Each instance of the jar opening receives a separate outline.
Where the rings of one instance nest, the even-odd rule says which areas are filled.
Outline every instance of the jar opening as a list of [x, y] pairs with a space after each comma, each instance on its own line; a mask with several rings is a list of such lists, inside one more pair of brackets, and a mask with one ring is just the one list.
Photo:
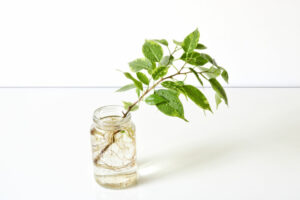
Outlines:
[[131, 116], [129, 112], [126, 116], [127, 117], [123, 117], [123, 113], [125, 113], [126, 112], [123, 107], [124, 106], [116, 105], [107, 105], [109, 106], [104, 106], [99, 108], [95, 110], [93, 118], [93, 121], [97, 124], [101, 126], [106, 125], [104, 126], [121, 125], [127, 122], [131, 119]]

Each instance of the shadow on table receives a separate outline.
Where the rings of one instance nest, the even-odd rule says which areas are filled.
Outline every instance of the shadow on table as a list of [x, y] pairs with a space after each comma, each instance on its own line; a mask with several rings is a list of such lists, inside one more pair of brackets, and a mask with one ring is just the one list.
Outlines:
[[173, 176], [175, 174], [191, 171], [195, 168], [199, 169], [215, 162], [219, 161], [240, 147], [239, 142], [233, 142], [231, 143], [205, 144], [207, 146], [202, 146], [198, 144], [184, 145], [178, 146], [173, 149], [158, 155], [154, 155], [153, 158], [149, 158], [138, 163], [139, 165], [139, 178], [138, 185], [143, 184], [157, 180], [160, 180], [164, 178]]

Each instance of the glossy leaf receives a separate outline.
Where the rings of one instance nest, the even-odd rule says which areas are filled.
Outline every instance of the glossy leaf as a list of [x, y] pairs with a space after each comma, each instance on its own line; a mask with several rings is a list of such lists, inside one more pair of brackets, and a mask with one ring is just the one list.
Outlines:
[[195, 75], [200, 84], [203, 86], [203, 83], [198, 74], [193, 68], [189, 68], [191, 72]]
[[153, 71], [152, 76], [154, 80], [158, 80], [159, 78], [164, 76], [166, 75], [168, 71], [168, 67], [164, 66], [160, 66], [158, 67]]
[[215, 95], [216, 106], [217, 110], [219, 105], [222, 101], [222, 100], [217, 93]]
[[212, 111], [211, 109], [208, 101], [204, 94], [197, 88], [191, 85], [184, 85], [183, 87], [188, 97], [197, 105], [203, 109], [206, 110]]
[[172, 81], [165, 81], [161, 83], [162, 86], [169, 89], [177, 90], [178, 86], [179, 88], [178, 84], [175, 83], [177, 82]]
[[164, 66], [168, 66], [170, 63], [171, 65], [174, 59], [175, 58], [171, 55], [172, 56], [164, 56], [160, 62], [160, 64]]
[[118, 92], [123, 92], [137, 87], [133, 84], [129, 84], [127, 85], [126, 85], [122, 87], [115, 91]]
[[208, 48], [206, 46], [200, 43], [198, 43], [196, 47], [196, 49], [202, 50]]
[[176, 81], [175, 83], [180, 86], [183, 86], [184, 84], [184, 82], [182, 81]]
[[206, 73], [209, 78], [214, 78], [218, 77], [221, 73], [221, 70], [217, 68], [211, 67], [210, 67], [209, 71]]
[[146, 85], [149, 85], [149, 80], [147, 76], [143, 73], [141, 72], [137, 72], [136, 74], [138, 79], [143, 83]]
[[210, 80], [210, 78], [214, 78], [218, 77], [221, 73], [221, 70], [218, 68], [212, 67], [208, 68], [202, 67], [198, 67], [202, 70], [203, 74], [205, 74]]
[[191, 53], [184, 53], [181, 57], [180, 59], [183, 60], [192, 65], [198, 66], [202, 66], [206, 64], [209, 61], [201, 54], [197, 52], [193, 52]]
[[152, 62], [158, 62], [162, 59], [163, 55], [163, 50], [161, 46], [154, 41], [150, 40], [146, 40], [142, 48], [143, 53], [146, 58], [147, 58]]
[[156, 67], [156, 63], [154, 62], [151, 64], [151, 68], [147, 70], [150, 75], [152, 74]]
[[155, 94], [153, 94], [149, 96], [145, 99], [145, 102], [150, 105], [155, 105], [161, 103], [169, 101], [163, 97], [159, 95], [154, 93]]
[[136, 93], [139, 98], [140, 96], [141, 91], [137, 88], [136, 89]]
[[162, 86], [168, 89], [171, 89], [178, 92], [178, 93], [182, 93], [182, 94], [186, 95], [185, 90], [181, 87], [185, 84], [181, 81], [175, 81], [177, 82], [171, 81], [165, 81], [161, 83]]
[[194, 51], [194, 50], [197, 46], [199, 40], [200, 34], [197, 28], [196, 30], [189, 34], [184, 40], [182, 44], [182, 46], [183, 50], [187, 53], [190, 53]]
[[206, 58], [208, 61], [209, 62], [215, 66], [217, 66], [217, 64], [213, 58], [207, 54], [203, 53], [201, 53], [202, 57]]
[[223, 99], [228, 106], [228, 102], [226, 93], [224, 89], [220, 83], [214, 78], [210, 79], [209, 80], [209, 81], [212, 87], [219, 96], [219, 97]]
[[124, 74], [126, 77], [127, 78], [133, 81], [134, 85], [139, 89], [142, 91], [143, 91], [143, 87], [142, 83], [133, 77], [130, 73], [126, 72]]
[[155, 95], [156, 94], [163, 97], [168, 100], [168, 102], [160, 103], [155, 106], [163, 113], [169, 116], [178, 117], [186, 121], [187, 121], [184, 116], [184, 111], [183, 106], [181, 102], [178, 97], [178, 95], [175, 91], [171, 90], [162, 89], [155, 91]]
[[152, 64], [151, 61], [146, 58], [141, 58], [137, 59], [129, 63], [129, 65], [130, 67], [133, 72], [137, 72], [143, 69], [144, 69], [148, 70], [152, 68]]
[[168, 41], [164, 39], [159, 39], [161, 40], [153, 40], [157, 42], [158, 42], [163, 45], [168, 46]]
[[225, 83], [228, 83], [228, 79], [229, 79], [227, 71], [224, 69], [223, 68], [223, 72], [221, 74], [222, 78], [227, 82]]

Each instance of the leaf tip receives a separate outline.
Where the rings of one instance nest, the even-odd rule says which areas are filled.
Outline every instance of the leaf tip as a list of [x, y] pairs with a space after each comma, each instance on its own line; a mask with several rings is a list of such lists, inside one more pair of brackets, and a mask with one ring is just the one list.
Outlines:
[[190, 122], [184, 117], [182, 119], [186, 122]]

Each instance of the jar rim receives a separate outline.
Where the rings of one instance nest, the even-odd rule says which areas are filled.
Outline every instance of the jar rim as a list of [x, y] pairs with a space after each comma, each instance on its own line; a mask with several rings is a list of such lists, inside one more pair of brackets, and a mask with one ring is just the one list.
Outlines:
[[[98, 108], [94, 111], [93, 120], [96, 124], [101, 125], [120, 125], [130, 121], [131, 117], [131, 114], [129, 113], [125, 116], [127, 117], [122, 117], [123, 113], [125, 113], [124, 107], [120, 105], [107, 105]], [[120, 117], [119, 120], [112, 121], [102, 120], [108, 117], [111, 116]]]

